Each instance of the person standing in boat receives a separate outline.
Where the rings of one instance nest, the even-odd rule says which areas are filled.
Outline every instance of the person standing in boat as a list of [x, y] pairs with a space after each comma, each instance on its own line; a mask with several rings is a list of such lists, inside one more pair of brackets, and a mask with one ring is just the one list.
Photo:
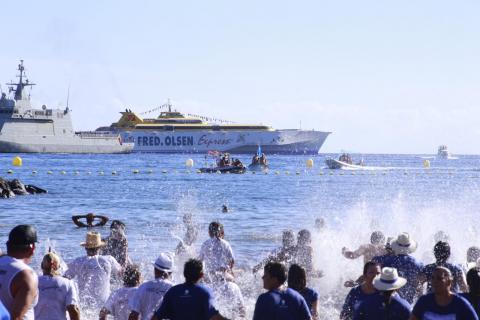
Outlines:
[[261, 165], [267, 166], [268, 164], [267, 159], [265, 153], [262, 153], [259, 159], [260, 166]]

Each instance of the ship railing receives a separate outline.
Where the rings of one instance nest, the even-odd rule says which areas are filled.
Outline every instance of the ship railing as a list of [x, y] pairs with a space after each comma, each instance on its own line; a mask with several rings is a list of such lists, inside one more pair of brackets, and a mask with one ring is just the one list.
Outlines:
[[75, 134], [79, 135], [84, 138], [115, 138], [120, 136], [118, 135], [120, 134], [106, 131], [77, 131], [79, 132], [75, 132]]

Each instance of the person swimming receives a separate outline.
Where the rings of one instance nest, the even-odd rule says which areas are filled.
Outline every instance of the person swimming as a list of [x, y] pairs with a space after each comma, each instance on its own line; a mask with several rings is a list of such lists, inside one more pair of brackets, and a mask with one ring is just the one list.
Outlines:
[[[93, 213], [89, 213], [85, 215], [76, 215], [72, 216], [72, 219], [73, 223], [79, 227], [85, 227], [89, 228], [98, 227], [104, 226], [109, 220], [107, 216], [97, 215]], [[87, 223], [85, 223], [79, 220], [81, 219], [85, 219]], [[100, 221], [94, 224], [95, 219], [99, 219]]]

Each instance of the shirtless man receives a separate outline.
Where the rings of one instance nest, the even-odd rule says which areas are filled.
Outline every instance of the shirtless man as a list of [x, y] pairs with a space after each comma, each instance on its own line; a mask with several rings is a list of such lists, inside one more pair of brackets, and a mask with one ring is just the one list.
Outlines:
[[348, 259], [356, 259], [363, 255], [364, 259], [364, 263], [366, 263], [376, 256], [380, 256], [386, 254], [385, 245], [385, 237], [382, 232], [378, 231], [374, 231], [371, 235], [370, 242], [371, 243], [362, 245], [357, 249], [353, 251], [348, 250], [345, 246], [342, 249], [342, 254]]
[[18, 225], [10, 231], [7, 243], [7, 255], [0, 257], [0, 299], [8, 310], [12, 319], [19, 319], [34, 320], [34, 307], [38, 301], [38, 279], [37, 275], [29, 265], [36, 250], [37, 236], [35, 228], [29, 225]]
[[[96, 215], [92, 213], [89, 213], [85, 215], [78, 215], [72, 216], [72, 219], [73, 223], [79, 227], [85, 227], [89, 228], [96, 227], [104, 226], [108, 221], [108, 217], [100, 215]], [[82, 219], [86, 219], [86, 223], [85, 223], [79, 220]], [[95, 219], [99, 219], [100, 221], [94, 224]]]

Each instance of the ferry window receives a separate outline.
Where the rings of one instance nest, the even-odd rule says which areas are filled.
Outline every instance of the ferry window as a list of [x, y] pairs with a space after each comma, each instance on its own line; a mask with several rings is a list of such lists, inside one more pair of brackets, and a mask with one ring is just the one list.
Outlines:
[[52, 114], [52, 110], [46, 110], [46, 114], [47, 116], [51, 116]]

